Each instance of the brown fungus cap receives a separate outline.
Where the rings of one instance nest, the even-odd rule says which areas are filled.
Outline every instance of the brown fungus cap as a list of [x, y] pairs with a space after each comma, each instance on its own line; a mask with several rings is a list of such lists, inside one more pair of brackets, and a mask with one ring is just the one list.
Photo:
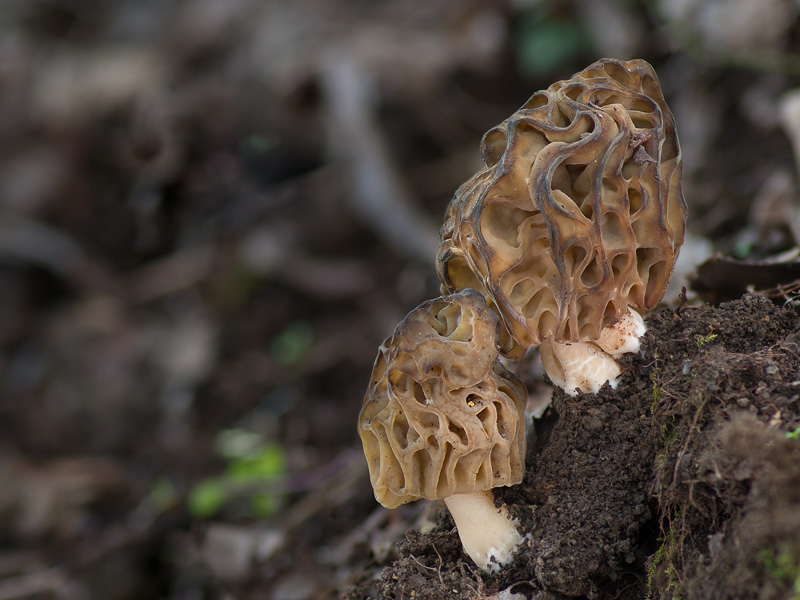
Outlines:
[[534, 94], [527, 103], [506, 121], [487, 132], [482, 141], [482, 155], [487, 166], [459, 189], [447, 210], [436, 266], [446, 294], [469, 287], [480, 290], [500, 315], [511, 337], [504, 340], [503, 352], [514, 357], [548, 337], [562, 343], [597, 339], [603, 328], [616, 322], [630, 306], [649, 309], [663, 297], [684, 237], [687, 209], [681, 188], [681, 156], [673, 117], [665, 103], [655, 72], [646, 61], [602, 59], [571, 78]]
[[524, 469], [525, 441], [523, 412], [527, 394], [523, 384], [497, 361], [501, 330], [499, 321], [478, 292], [468, 289], [459, 293], [425, 302], [410, 313], [396, 328], [394, 334], [381, 345], [359, 420], [359, 430], [368, 462], [371, 480], [378, 502], [389, 508], [421, 498], [434, 499], [516, 484], [522, 481]]

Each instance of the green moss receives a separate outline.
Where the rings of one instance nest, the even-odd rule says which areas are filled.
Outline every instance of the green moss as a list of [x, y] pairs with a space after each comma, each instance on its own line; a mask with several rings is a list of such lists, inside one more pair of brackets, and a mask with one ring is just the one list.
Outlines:
[[265, 518], [272, 516], [279, 508], [284, 497], [281, 482], [287, 471], [285, 452], [279, 444], [264, 441], [259, 434], [243, 429], [235, 428], [220, 432], [216, 441], [217, 452], [228, 461], [227, 467], [221, 475], [202, 480], [190, 490], [187, 500], [187, 506], [192, 515], [198, 518], [211, 518], [231, 503], [242, 499], [247, 500], [250, 512], [256, 517]]
[[780, 550], [777, 554], [771, 549], [766, 549], [759, 552], [759, 557], [762, 562], [767, 573], [774, 578], [785, 582], [791, 585], [792, 595], [788, 597], [788, 600], [800, 600], [800, 558], [794, 550], [784, 546]]
[[[666, 578], [666, 585], [664, 591], [668, 592], [673, 600], [679, 600], [683, 598], [683, 590], [679, 571], [672, 558], [678, 555], [680, 545], [679, 536], [673, 526], [660, 538], [660, 546], [650, 559], [647, 571], [648, 579], [647, 583], [648, 589], [647, 600], [651, 600], [653, 596], [653, 582], [660, 571]], [[671, 523], [677, 523], [681, 517], [677, 513]]]
[[696, 336], [696, 344], [699, 349], [716, 339], [719, 334], [711, 332], [708, 336]]

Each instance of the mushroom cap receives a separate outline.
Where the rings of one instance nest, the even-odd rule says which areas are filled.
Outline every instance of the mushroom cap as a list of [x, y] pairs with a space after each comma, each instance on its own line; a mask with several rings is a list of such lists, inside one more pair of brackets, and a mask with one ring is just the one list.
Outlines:
[[687, 207], [681, 190], [681, 156], [674, 120], [665, 102], [654, 70], [646, 61], [602, 59], [572, 77], [533, 95], [514, 115], [484, 135], [481, 150], [486, 167], [459, 188], [446, 213], [436, 265], [444, 294], [471, 287], [484, 294], [490, 306], [498, 312], [508, 332], [502, 352], [516, 358], [529, 347], [551, 336], [559, 343], [599, 339], [601, 329], [614, 323], [631, 306], [650, 309], [664, 296], [684, 235]]
[[480, 293], [467, 289], [459, 293], [425, 302], [411, 312], [380, 347], [359, 419], [359, 433], [362, 440], [376, 499], [389, 509], [420, 498], [435, 499], [516, 484], [523, 479], [525, 454], [524, 411], [527, 394], [524, 385], [498, 362], [501, 325], [495, 313], [489, 309]]

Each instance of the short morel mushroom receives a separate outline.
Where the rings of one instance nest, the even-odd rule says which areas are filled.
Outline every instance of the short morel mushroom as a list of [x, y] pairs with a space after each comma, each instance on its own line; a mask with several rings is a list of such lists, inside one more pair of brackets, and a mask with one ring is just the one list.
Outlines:
[[499, 319], [478, 292], [469, 290], [428, 301], [409, 313], [380, 348], [361, 413], [358, 427], [368, 462], [371, 481], [378, 501], [389, 509], [420, 498], [444, 499], [454, 519], [466, 553], [484, 570], [493, 571], [512, 560], [514, 550], [523, 539], [504, 507], [496, 507], [491, 488], [519, 484], [523, 478], [525, 449], [524, 406], [528, 395], [523, 384], [498, 361], [498, 346], [502, 338]]
[[576, 389], [596, 392], [607, 380], [614, 384], [620, 371], [609, 348], [624, 352], [638, 350], [638, 339], [644, 332], [644, 322], [632, 308], [650, 309], [664, 296], [684, 235], [687, 207], [681, 190], [681, 156], [674, 120], [664, 100], [654, 69], [645, 61], [602, 59], [572, 77], [533, 95], [519, 111], [484, 135], [481, 148], [486, 167], [461, 187], [448, 208], [436, 264], [444, 294], [472, 287], [482, 293], [501, 318], [506, 330], [502, 353], [518, 359], [527, 348], [540, 344], [543, 363], [552, 380], [573, 395]]

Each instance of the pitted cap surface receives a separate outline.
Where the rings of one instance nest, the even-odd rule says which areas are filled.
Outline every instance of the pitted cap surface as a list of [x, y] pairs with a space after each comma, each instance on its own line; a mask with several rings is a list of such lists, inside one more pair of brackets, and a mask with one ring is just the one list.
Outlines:
[[516, 484], [523, 479], [525, 453], [524, 410], [527, 394], [523, 384], [498, 361], [501, 330], [498, 318], [478, 292], [468, 289], [459, 293], [425, 302], [410, 313], [396, 328], [394, 334], [381, 345], [359, 419], [359, 430], [377, 500], [389, 509], [420, 498], [434, 499]]
[[674, 120], [666, 104], [654, 71], [646, 61], [604, 59], [532, 96], [515, 114], [483, 136], [482, 153], [486, 167], [458, 189], [447, 211], [436, 266], [446, 294], [470, 287], [480, 291], [505, 324], [504, 354], [515, 357], [547, 337], [559, 342], [596, 341], [604, 327], [614, 324], [630, 306], [650, 309], [664, 296], [684, 235], [687, 210], [681, 187], [681, 156]]

